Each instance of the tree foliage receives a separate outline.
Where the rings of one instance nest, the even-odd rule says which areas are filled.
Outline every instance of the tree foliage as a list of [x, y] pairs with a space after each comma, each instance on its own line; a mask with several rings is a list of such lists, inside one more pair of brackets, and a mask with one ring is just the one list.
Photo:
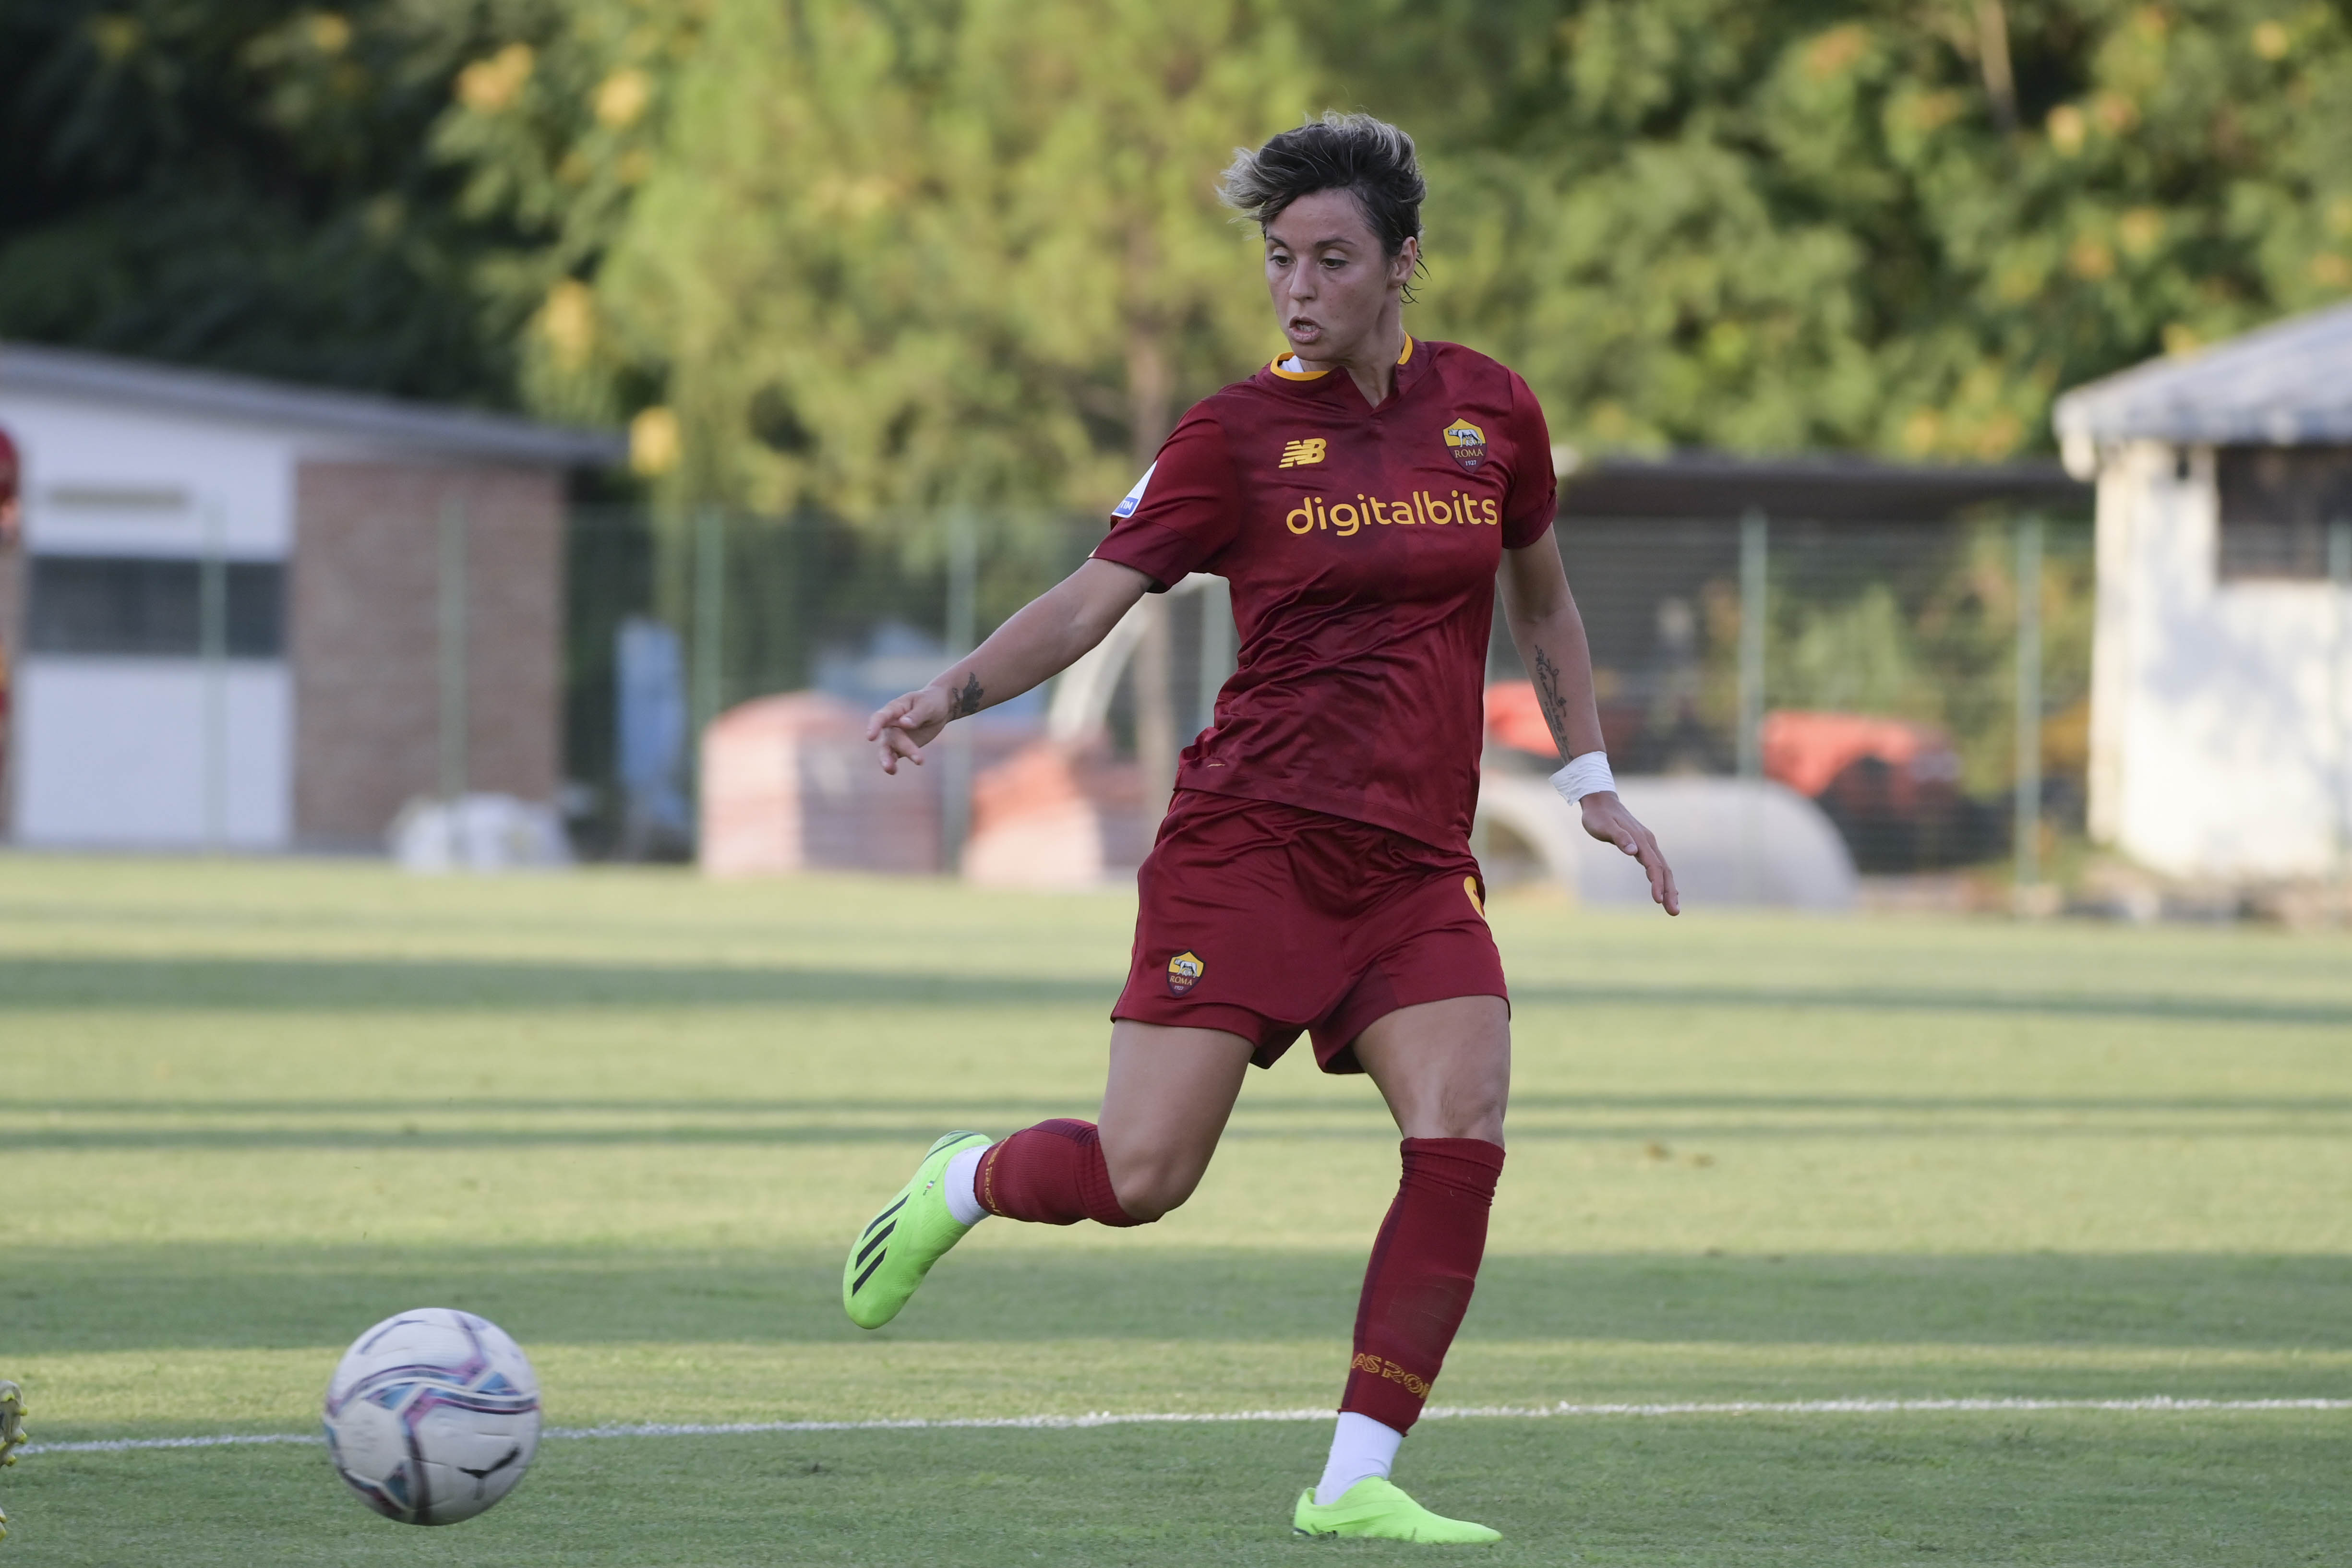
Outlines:
[[0, 334], [425, 396], [490, 399], [506, 381], [511, 328], [478, 294], [469, 263], [478, 241], [450, 208], [459, 178], [424, 151], [428, 128], [446, 110], [448, 79], [488, 27], [468, 7], [385, 4], [341, 13], [248, 0], [4, 0], [0, 25]]
[[[1520, 362], [1568, 437], [1593, 446], [1848, 447], [1935, 459], [1996, 459], [2046, 442], [2047, 403], [2063, 387], [2166, 350], [2176, 351], [2352, 292], [2352, 43], [2342, 7], [2242, 0], [2171, 6], [2079, 0], [1948, 0], [1928, 5], [1744, 5], [1729, 0], [1594, 0], [1490, 10], [1399, 111], [1436, 131], [1434, 318]], [[1465, 54], [1513, 62], [1506, 86], [1452, 118], [1440, 83], [1469, 72]], [[1400, 4], [1359, 36], [1414, 55], [1442, 32]], [[1370, 56], [1355, 79], [1408, 81], [1395, 62]]]
[[625, 356], [657, 360], [686, 431], [688, 486], [773, 508], [806, 499], [856, 513], [963, 502], [1097, 497], [1123, 490], [1190, 398], [1230, 378], [1272, 341], [1252, 284], [1255, 248], [1218, 207], [1210, 186], [1234, 145], [1295, 120], [1302, 54], [1278, 7], [1255, 0], [1211, 0], [1179, 9], [1147, 0], [993, 0], [881, 6], [820, 0], [782, 6], [720, 0], [695, 57], [681, 70], [666, 151], [598, 278], [597, 308]]
[[0, 0], [0, 80], [16, 129], [0, 162], [0, 331], [417, 392], [509, 399], [572, 417], [636, 418], [642, 453], [675, 496], [876, 514], [959, 500], [1096, 505], [1120, 490], [1174, 413], [1274, 349], [1250, 244], [1209, 194], [1229, 152], [1331, 104], [1393, 117], [1420, 137], [1431, 174], [1429, 269], [1413, 329], [1486, 348], [1528, 373], [1562, 440], [1591, 449], [1843, 447], [1933, 459], [1995, 459], [2046, 444], [2048, 402], [2069, 383], [2352, 294], [2352, 23], [2343, 0], [1870, 0], [1848, 5], [1722, 0], [373, 0], [334, 12], [244, 0]]

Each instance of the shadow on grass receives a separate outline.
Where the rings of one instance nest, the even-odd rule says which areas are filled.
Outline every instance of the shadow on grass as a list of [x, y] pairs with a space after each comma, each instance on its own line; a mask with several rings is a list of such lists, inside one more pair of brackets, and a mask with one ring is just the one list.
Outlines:
[[[613, 1008], [652, 1009], [846, 1005], [1013, 1007], [1066, 1004], [1108, 1009], [1118, 989], [1117, 975], [1081, 978], [804, 968], [386, 960], [55, 958], [0, 959], [0, 1009], [224, 1009], [311, 1011]], [[2253, 998], [1923, 988], [1704, 986], [1639, 987], [1544, 984], [1514, 988], [1518, 1003], [1675, 1009], [1717, 1007], [1849, 1011], [1922, 1011], [2252, 1024], [2352, 1026], [2352, 1000], [2266, 1001]]]
[[[816, 1096], [791, 1099], [740, 1097], [521, 1097], [470, 1094], [428, 1098], [228, 1100], [165, 1097], [18, 1099], [9, 1103], [17, 1116], [127, 1116], [206, 1119], [257, 1117], [369, 1117], [462, 1114], [483, 1117], [556, 1115], [725, 1116], [911, 1115], [949, 1119], [1063, 1114], [1082, 1096], [1050, 1098], [1029, 1096]], [[2352, 1095], [1801, 1094], [1724, 1092], [1578, 1093], [1514, 1092], [1512, 1112], [1731, 1113], [1787, 1113], [1926, 1114], [1971, 1113], [2003, 1114], [2215, 1113], [2341, 1114], [2352, 1111]], [[1249, 1090], [1240, 1105], [1254, 1113], [1324, 1113], [1379, 1108], [1369, 1097], [1356, 1103]]]
[[[479, 1127], [34, 1127], [0, 1132], [0, 1152], [329, 1151], [355, 1153], [642, 1147], [784, 1147], [881, 1144], [920, 1149], [952, 1122], [989, 1121], [1002, 1132], [1008, 1118], [970, 1114], [966, 1106], [959, 1114], [894, 1123], [772, 1121], [746, 1124]], [[1517, 1121], [1508, 1130], [1514, 1146], [1559, 1143], [1632, 1145], [1658, 1139], [1715, 1146], [1776, 1140], [1972, 1139], [2098, 1140], [2203, 1137], [2340, 1139], [2347, 1134], [2340, 1113], [2294, 1115], [2273, 1110], [2259, 1121], [2240, 1115], [2219, 1121], [2183, 1115], [2118, 1116], [2109, 1120], [2015, 1123], [1979, 1116], [1962, 1120], [1691, 1121], [1654, 1113], [1637, 1122], [1612, 1121], [1581, 1125]], [[1227, 1127], [1224, 1141], [1297, 1140], [1391, 1143], [1398, 1135], [1372, 1102], [1350, 1118], [1284, 1123], [1256, 1114]], [[1076, 1100], [1033, 1104], [1018, 1113], [1021, 1120], [1091, 1113], [1093, 1107]], [[1916, 1116], [1932, 1116], [1944, 1109], [1929, 1101], [1909, 1108]]]
[[[1471, 1330], [1479, 1339], [1594, 1339], [1645, 1342], [2063, 1343], [2352, 1350], [2352, 1258], [2326, 1256], [2106, 1255], [1696, 1257], [1612, 1254], [1488, 1259], [1473, 1308]], [[387, 1312], [422, 1304], [463, 1305], [496, 1319], [526, 1342], [844, 1342], [866, 1339], [840, 1313], [838, 1257], [605, 1249], [320, 1249], [131, 1244], [82, 1249], [12, 1249], [0, 1279], [0, 1341], [17, 1355], [168, 1348], [333, 1346]], [[878, 1338], [1034, 1343], [1075, 1337], [1244, 1342], [1344, 1335], [1353, 1316], [1363, 1252], [1267, 1253], [1087, 1244], [1055, 1252], [992, 1249], [985, 1235], [947, 1260], [906, 1316]]]

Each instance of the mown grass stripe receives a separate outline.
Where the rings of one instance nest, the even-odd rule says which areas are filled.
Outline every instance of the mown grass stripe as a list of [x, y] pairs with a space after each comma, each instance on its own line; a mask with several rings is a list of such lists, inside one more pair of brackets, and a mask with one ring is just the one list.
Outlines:
[[[1570, 1403], [1521, 1406], [1436, 1406], [1423, 1411], [1423, 1419], [1466, 1419], [1769, 1415], [1843, 1415], [2087, 1412], [2149, 1414], [2286, 1411], [2352, 1411], [2352, 1398], [2201, 1398], [2153, 1396], [2109, 1399], [2013, 1397], [1736, 1401], [1590, 1404]], [[1123, 1425], [1300, 1422], [1331, 1419], [1332, 1410], [1317, 1408], [1203, 1413], [1102, 1413], [982, 1417], [919, 1417], [856, 1421], [789, 1421], [728, 1423], [651, 1423], [549, 1428], [541, 1435], [550, 1440], [843, 1432], [981, 1429], [1076, 1429]], [[323, 1437], [304, 1434], [226, 1434], [158, 1438], [121, 1438], [32, 1444], [18, 1450], [23, 1456], [245, 1446], [323, 1443]]]

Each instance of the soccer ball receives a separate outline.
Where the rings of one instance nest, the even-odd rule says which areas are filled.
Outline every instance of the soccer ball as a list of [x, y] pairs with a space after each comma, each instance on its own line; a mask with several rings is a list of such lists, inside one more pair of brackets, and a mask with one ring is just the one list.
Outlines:
[[484, 1318], [454, 1309], [426, 1308], [400, 1313], [370, 1328], [348, 1349], [331, 1378], [324, 1406], [324, 1427], [331, 1458], [343, 1479], [372, 1509], [394, 1521], [426, 1525], [452, 1524], [481, 1513], [511, 1491], [533, 1458], [541, 1424], [537, 1377], [526, 1355], [509, 1335]]

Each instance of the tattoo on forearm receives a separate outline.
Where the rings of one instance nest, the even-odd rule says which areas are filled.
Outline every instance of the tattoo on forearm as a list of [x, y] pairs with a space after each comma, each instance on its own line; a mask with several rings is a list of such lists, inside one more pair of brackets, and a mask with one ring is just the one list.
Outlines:
[[981, 710], [984, 691], [974, 674], [970, 674], [964, 687], [950, 693], [949, 718], [953, 719], [970, 716]]
[[1535, 674], [1534, 684], [1539, 705], [1560, 756], [1565, 758], [1571, 755], [1568, 729], [1568, 705], [1560, 688], [1560, 671], [1544, 650], [1539, 647], [1534, 651]]

